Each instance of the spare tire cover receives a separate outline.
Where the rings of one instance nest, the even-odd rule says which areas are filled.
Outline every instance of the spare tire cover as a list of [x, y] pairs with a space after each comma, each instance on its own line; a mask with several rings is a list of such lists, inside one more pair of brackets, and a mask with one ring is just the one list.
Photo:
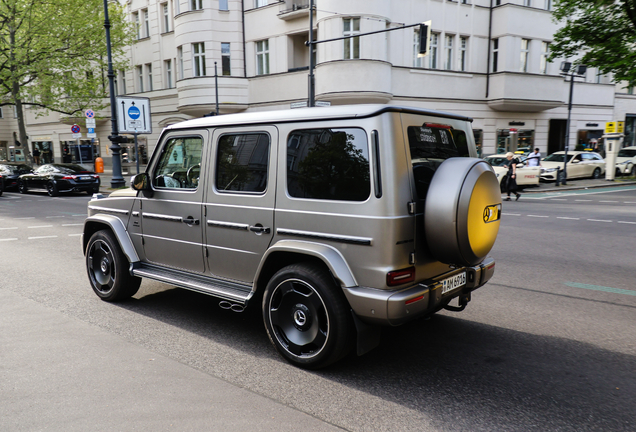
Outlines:
[[474, 266], [485, 258], [494, 245], [499, 229], [501, 213], [501, 195], [498, 181], [490, 165], [481, 159], [471, 158], [449, 158], [441, 164], [433, 177], [427, 194], [424, 212], [424, 226], [427, 245], [434, 258], [444, 263], [465, 266]]

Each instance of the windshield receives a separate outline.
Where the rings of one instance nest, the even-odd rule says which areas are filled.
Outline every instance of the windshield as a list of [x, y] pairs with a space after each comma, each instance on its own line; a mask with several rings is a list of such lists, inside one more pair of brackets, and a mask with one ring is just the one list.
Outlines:
[[636, 155], [636, 149], [620, 149], [618, 153], [618, 157], [635, 157]]
[[[564, 157], [566, 156], [562, 153], [557, 153], [547, 156], [544, 160], [544, 161], [549, 162], [564, 162]], [[567, 161], [569, 162], [573, 155], [568, 153], [567, 157]]]
[[505, 157], [488, 157], [484, 159], [492, 166], [502, 166], [507, 165], [507, 158]]

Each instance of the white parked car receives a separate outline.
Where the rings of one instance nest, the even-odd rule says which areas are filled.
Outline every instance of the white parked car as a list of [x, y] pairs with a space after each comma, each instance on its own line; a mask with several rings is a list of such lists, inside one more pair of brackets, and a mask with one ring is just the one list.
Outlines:
[[636, 146], [630, 146], [619, 150], [616, 161], [616, 169], [618, 175], [623, 175], [636, 176]]
[[[587, 178], [589, 177], [597, 179], [601, 177], [605, 172], [605, 160], [598, 154], [593, 152], [577, 151], [567, 153], [567, 179], [582, 178]], [[557, 171], [563, 168], [565, 157], [563, 150], [552, 154], [543, 159], [541, 163], [541, 179], [545, 181], [556, 181]]]
[[[517, 166], [517, 174], [516, 178], [518, 186], [522, 187], [535, 186], [539, 186], [540, 174], [540, 167], [527, 167], [526, 162], [527, 156], [523, 155], [516, 155], [515, 157], [518, 161]], [[502, 153], [497, 155], [491, 155], [483, 158], [493, 167], [501, 188], [502, 179], [506, 176], [508, 171], [507, 164], [507, 158]]]

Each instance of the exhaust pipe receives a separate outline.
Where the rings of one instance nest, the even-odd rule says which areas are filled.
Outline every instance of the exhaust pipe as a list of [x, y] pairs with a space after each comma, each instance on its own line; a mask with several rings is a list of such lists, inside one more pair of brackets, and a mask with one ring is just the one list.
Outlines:
[[245, 307], [244, 305], [229, 302], [224, 300], [219, 303], [219, 307], [226, 310], [232, 310], [233, 312], [240, 313], [244, 311]]

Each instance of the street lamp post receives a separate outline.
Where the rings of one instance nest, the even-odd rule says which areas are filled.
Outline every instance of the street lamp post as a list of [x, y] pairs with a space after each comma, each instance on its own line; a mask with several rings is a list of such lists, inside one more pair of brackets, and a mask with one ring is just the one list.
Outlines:
[[104, 25], [106, 33], [106, 37], [108, 61], [108, 74], [111, 111], [111, 135], [108, 137], [112, 144], [110, 148], [112, 153], [113, 175], [111, 182], [111, 188], [119, 188], [125, 186], [125, 182], [122, 176], [120, 155], [121, 149], [120, 143], [126, 139], [118, 134], [118, 129], [116, 107], [114, 87], [114, 78], [115, 76], [112, 65], [112, 55], [110, 35], [110, 23], [108, 13], [108, 0], [104, 0], [104, 8], [105, 18]]
[[[568, 114], [566, 127], [564, 151], [564, 161], [561, 179], [561, 183], [565, 186], [567, 175], [567, 163], [568, 161], [567, 156], [569, 148], [571, 112], [572, 108], [573, 86], [575, 76], [584, 76], [586, 72], [587, 66], [585, 65], [579, 65], [572, 69], [572, 62], [565, 61], [561, 63], [561, 75], [570, 77], [569, 99], [568, 104]], [[557, 187], [559, 183], [559, 176], [557, 171]]]

